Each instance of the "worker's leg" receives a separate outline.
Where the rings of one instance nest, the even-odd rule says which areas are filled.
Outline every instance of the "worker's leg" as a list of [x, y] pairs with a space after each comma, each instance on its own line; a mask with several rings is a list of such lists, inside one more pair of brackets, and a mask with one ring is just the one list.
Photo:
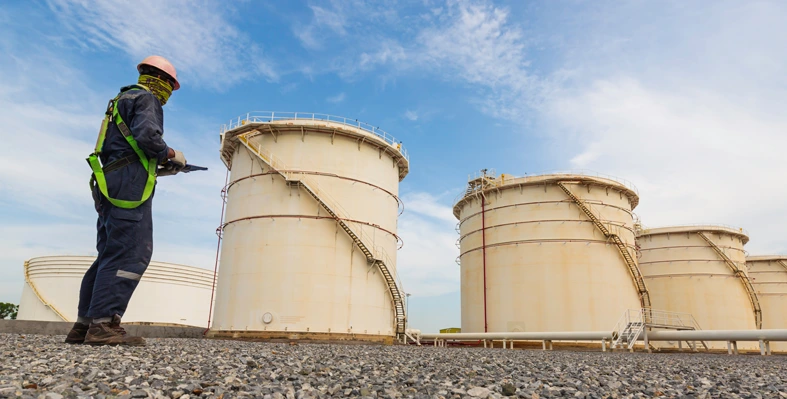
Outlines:
[[91, 322], [91, 318], [87, 317], [91, 302], [94, 285], [99, 263], [105, 248], [107, 237], [105, 225], [105, 220], [102, 209], [106, 207], [102, 202], [106, 202], [98, 191], [94, 186], [94, 194], [95, 208], [97, 212], [97, 236], [96, 247], [98, 254], [96, 259], [83, 277], [80, 289], [79, 296], [77, 319], [68, 334], [64, 342], [68, 344], [82, 344], [86, 337]]
[[151, 259], [153, 246], [152, 239], [152, 199], [134, 209], [125, 209], [109, 206], [105, 216], [106, 243], [101, 257], [98, 263], [90, 306], [86, 316], [93, 318], [110, 318], [116, 315], [122, 316], [125, 312], [129, 301]]
[[104, 251], [106, 246], [107, 236], [104, 217], [99, 209], [97, 224], [97, 242], [96, 247], [98, 254], [96, 259], [91, 266], [86, 272], [84, 276], [81, 284], [78, 311], [78, 317], [82, 323], [89, 324], [87, 313], [90, 307], [97, 271]]

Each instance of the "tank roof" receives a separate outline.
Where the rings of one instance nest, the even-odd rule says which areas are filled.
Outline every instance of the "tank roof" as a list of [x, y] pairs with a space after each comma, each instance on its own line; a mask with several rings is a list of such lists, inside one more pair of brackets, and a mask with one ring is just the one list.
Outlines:
[[649, 228], [643, 228], [637, 237], [663, 234], [701, 232], [712, 232], [728, 234], [740, 237], [743, 243], [746, 244], [749, 240], [748, 234], [744, 229], [725, 225], [703, 224], [698, 224], [694, 225], [683, 225]]
[[353, 119], [333, 115], [301, 112], [288, 112], [254, 111], [238, 117], [223, 125], [220, 132], [221, 140], [221, 157], [227, 167], [231, 167], [233, 154], [237, 146], [237, 137], [241, 134], [256, 131], [263, 133], [304, 128], [314, 131], [357, 138], [363, 138], [363, 142], [378, 146], [383, 151], [393, 157], [399, 167], [399, 178], [400, 182], [409, 172], [409, 155], [403, 144], [391, 135], [378, 127]]
[[544, 184], [554, 184], [558, 182], [577, 182], [612, 187], [621, 191], [629, 198], [632, 210], [638, 205], [639, 199], [637, 189], [628, 181], [610, 176], [569, 172], [565, 173], [558, 172], [538, 175], [528, 175], [520, 177], [504, 174], [498, 176], [477, 174], [470, 176], [467, 190], [456, 198], [453, 210], [454, 214], [458, 219], [459, 207], [469, 198], [482, 191], [487, 192], [504, 188]]
[[754, 256], [748, 256], [746, 257], [746, 261], [773, 261], [780, 260], [787, 261], [787, 255], [758, 255]]

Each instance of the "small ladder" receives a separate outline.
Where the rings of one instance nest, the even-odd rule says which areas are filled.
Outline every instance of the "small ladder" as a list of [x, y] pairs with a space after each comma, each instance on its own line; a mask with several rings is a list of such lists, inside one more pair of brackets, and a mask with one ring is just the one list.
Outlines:
[[746, 291], [753, 308], [757, 329], [762, 329], [762, 313], [758, 298], [750, 280], [743, 270], [740, 269], [735, 262], [730, 259], [715, 243], [702, 232], [701, 231], [697, 233], [717, 254], [733, 272], [736, 277], [740, 280]]
[[627, 266], [638, 292], [642, 308], [651, 308], [651, 303], [648, 291], [641, 273], [635, 261], [629, 252], [624, 243], [617, 234], [612, 233], [585, 204], [583, 200], [573, 194], [563, 182], [556, 183], [583, 212], [603, 234], [606, 238], [612, 240], [623, 258]]
[[[336, 220], [339, 225], [352, 240], [365, 256], [368, 263], [377, 267], [385, 280], [388, 289], [393, 301], [395, 313], [396, 327], [396, 335], [399, 336], [405, 334], [406, 322], [404, 299], [401, 291], [394, 277], [383, 260], [376, 258], [368, 246], [357, 235], [344, 220], [344, 218], [337, 214], [328, 203], [327, 203], [308, 185], [301, 179], [295, 179], [290, 176], [290, 173], [283, 172], [284, 166], [280, 163], [274, 161], [272, 156], [265, 156], [260, 146], [256, 149], [248, 140], [248, 135], [257, 132], [251, 132], [237, 136], [239, 141], [249, 150], [269, 166], [272, 170], [284, 177], [286, 184], [302, 188], [324, 208], [332, 218]], [[275, 163], [280, 164], [277, 166], [283, 170], [276, 169]]]

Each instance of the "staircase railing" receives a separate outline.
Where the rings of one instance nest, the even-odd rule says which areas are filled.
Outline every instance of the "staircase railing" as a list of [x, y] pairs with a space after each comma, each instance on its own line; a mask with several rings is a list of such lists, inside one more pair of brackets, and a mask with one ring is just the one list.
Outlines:
[[237, 136], [238, 140], [251, 152], [263, 161], [275, 172], [284, 177], [287, 184], [294, 184], [303, 189], [321, 205], [338, 223], [364, 255], [369, 263], [376, 266], [385, 280], [394, 305], [396, 328], [396, 335], [405, 334], [406, 318], [403, 292], [401, 288], [401, 282], [396, 274], [391, 272], [387, 265], [394, 265], [384, 248], [367, 243], [374, 242], [374, 238], [364, 231], [363, 226], [352, 228], [347, 222], [349, 213], [345, 209], [314, 181], [304, 174], [297, 171], [288, 170], [285, 164], [273, 154], [259, 144], [250, 142], [249, 137], [258, 133], [254, 131]]
[[624, 345], [631, 350], [643, 331], [645, 325], [643, 316], [639, 309], [627, 309], [618, 321], [613, 331], [613, 339], [612, 348], [620, 348]]
[[[688, 313], [674, 312], [655, 310], [648, 308], [630, 309], [626, 310], [617, 323], [613, 331], [613, 348], [620, 348], [625, 344], [627, 349], [631, 350], [646, 328], [656, 328], [680, 330], [701, 330], [701, 327], [692, 314]], [[707, 342], [700, 341], [705, 348], [708, 349]], [[690, 346], [695, 347], [696, 343], [693, 345], [689, 343]]]
[[736, 277], [740, 280], [748, 296], [754, 312], [757, 329], [762, 329], [762, 312], [756, 292], [753, 287], [750, 280], [743, 270], [738, 267], [736, 263], [729, 258], [713, 241], [702, 232], [696, 232], [717, 254], [733, 272]]
[[557, 182], [557, 184], [572, 200], [604, 235], [608, 239], [614, 243], [625, 262], [637, 290], [640, 301], [643, 308], [651, 308], [651, 303], [649, 293], [645, 284], [644, 279], [634, 259], [619, 236], [611, 232], [588, 207], [583, 200], [573, 194], [563, 182]]

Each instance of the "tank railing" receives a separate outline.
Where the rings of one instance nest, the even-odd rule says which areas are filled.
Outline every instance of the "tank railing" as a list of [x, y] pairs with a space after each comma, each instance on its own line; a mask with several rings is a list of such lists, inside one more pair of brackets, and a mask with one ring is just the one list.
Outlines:
[[[493, 180], [503, 184], [507, 181], [512, 181], [517, 179], [521, 179], [545, 175], [568, 176], [578, 175], [601, 178], [608, 180], [614, 181], [623, 185], [638, 195], [638, 190], [632, 182], [622, 178], [593, 171], [581, 169], [577, 170], [549, 171], [530, 174], [526, 174], [523, 176], [518, 176], [506, 174], [495, 175], [494, 169], [488, 169], [486, 176]], [[454, 198], [454, 205], [463, 198], [477, 191], [481, 191], [481, 187], [476, 187], [472, 189], [468, 187]], [[468, 182], [478, 179], [485, 175], [481, 172], [476, 172], [468, 175]], [[485, 189], [488, 187], [482, 187]]]
[[602, 178], [608, 180], [614, 181], [623, 185], [637, 194], [639, 194], [637, 187], [631, 181], [615, 176], [586, 169], [571, 169], [569, 170], [564, 170], [540, 172], [534, 175], [579, 175]]
[[[623, 185], [638, 194], [638, 190], [634, 184], [630, 181], [616, 176], [600, 173], [592, 170], [582, 169], [570, 170], [546, 171], [519, 176], [507, 174], [502, 174], [499, 176], [487, 173], [488, 177], [499, 180], [509, 180], [546, 175], [568, 176], [577, 175], [601, 178], [617, 182]], [[470, 181], [481, 177], [480, 173], [477, 172], [468, 176], [468, 181]]]
[[642, 230], [643, 234], [648, 234], [649, 230], [663, 228], [672, 228], [695, 227], [714, 227], [723, 228], [735, 231], [748, 236], [748, 231], [740, 227], [716, 223], [698, 223], [694, 224], [687, 224], [664, 226], [642, 226]]
[[397, 141], [395, 137], [380, 128], [364, 122], [349, 118], [327, 114], [303, 112], [254, 111], [233, 119], [227, 124], [222, 125], [221, 134], [245, 125], [249, 123], [267, 123], [276, 121], [291, 120], [304, 120], [333, 122], [357, 128], [373, 134], [392, 146], [409, 162], [410, 159], [407, 151], [403, 146], [401, 141]]
[[472, 181], [483, 177], [486, 177], [492, 180], [494, 180], [498, 178], [497, 174], [495, 169], [486, 169], [485, 171], [483, 170], [477, 171], [473, 173], [468, 175], [468, 181]]
[[656, 327], [661, 326], [678, 329], [684, 329], [701, 330], [699, 324], [691, 313], [676, 312], [648, 309], [642, 309], [643, 318], [648, 325]]
[[[317, 182], [310, 178], [307, 174], [288, 170], [284, 162], [259, 144], [251, 143], [246, 135], [237, 136], [246, 146], [253, 146], [255, 150], [264, 160], [287, 180], [296, 181], [303, 183], [325, 202], [340, 218], [344, 218], [348, 227], [353, 231], [370, 250], [375, 258], [384, 262], [388, 265], [395, 265], [387, 254], [383, 247], [376, 245], [376, 240], [365, 228], [371, 229], [375, 233], [377, 229], [373, 226], [366, 226], [362, 224], [354, 223], [350, 222], [346, 217], [351, 214], [337, 201], [320, 186]], [[404, 289], [397, 271], [389, 271], [397, 282], [400, 290]], [[349, 223], [354, 224], [351, 227]], [[297, 179], [294, 175], [298, 175]]]

